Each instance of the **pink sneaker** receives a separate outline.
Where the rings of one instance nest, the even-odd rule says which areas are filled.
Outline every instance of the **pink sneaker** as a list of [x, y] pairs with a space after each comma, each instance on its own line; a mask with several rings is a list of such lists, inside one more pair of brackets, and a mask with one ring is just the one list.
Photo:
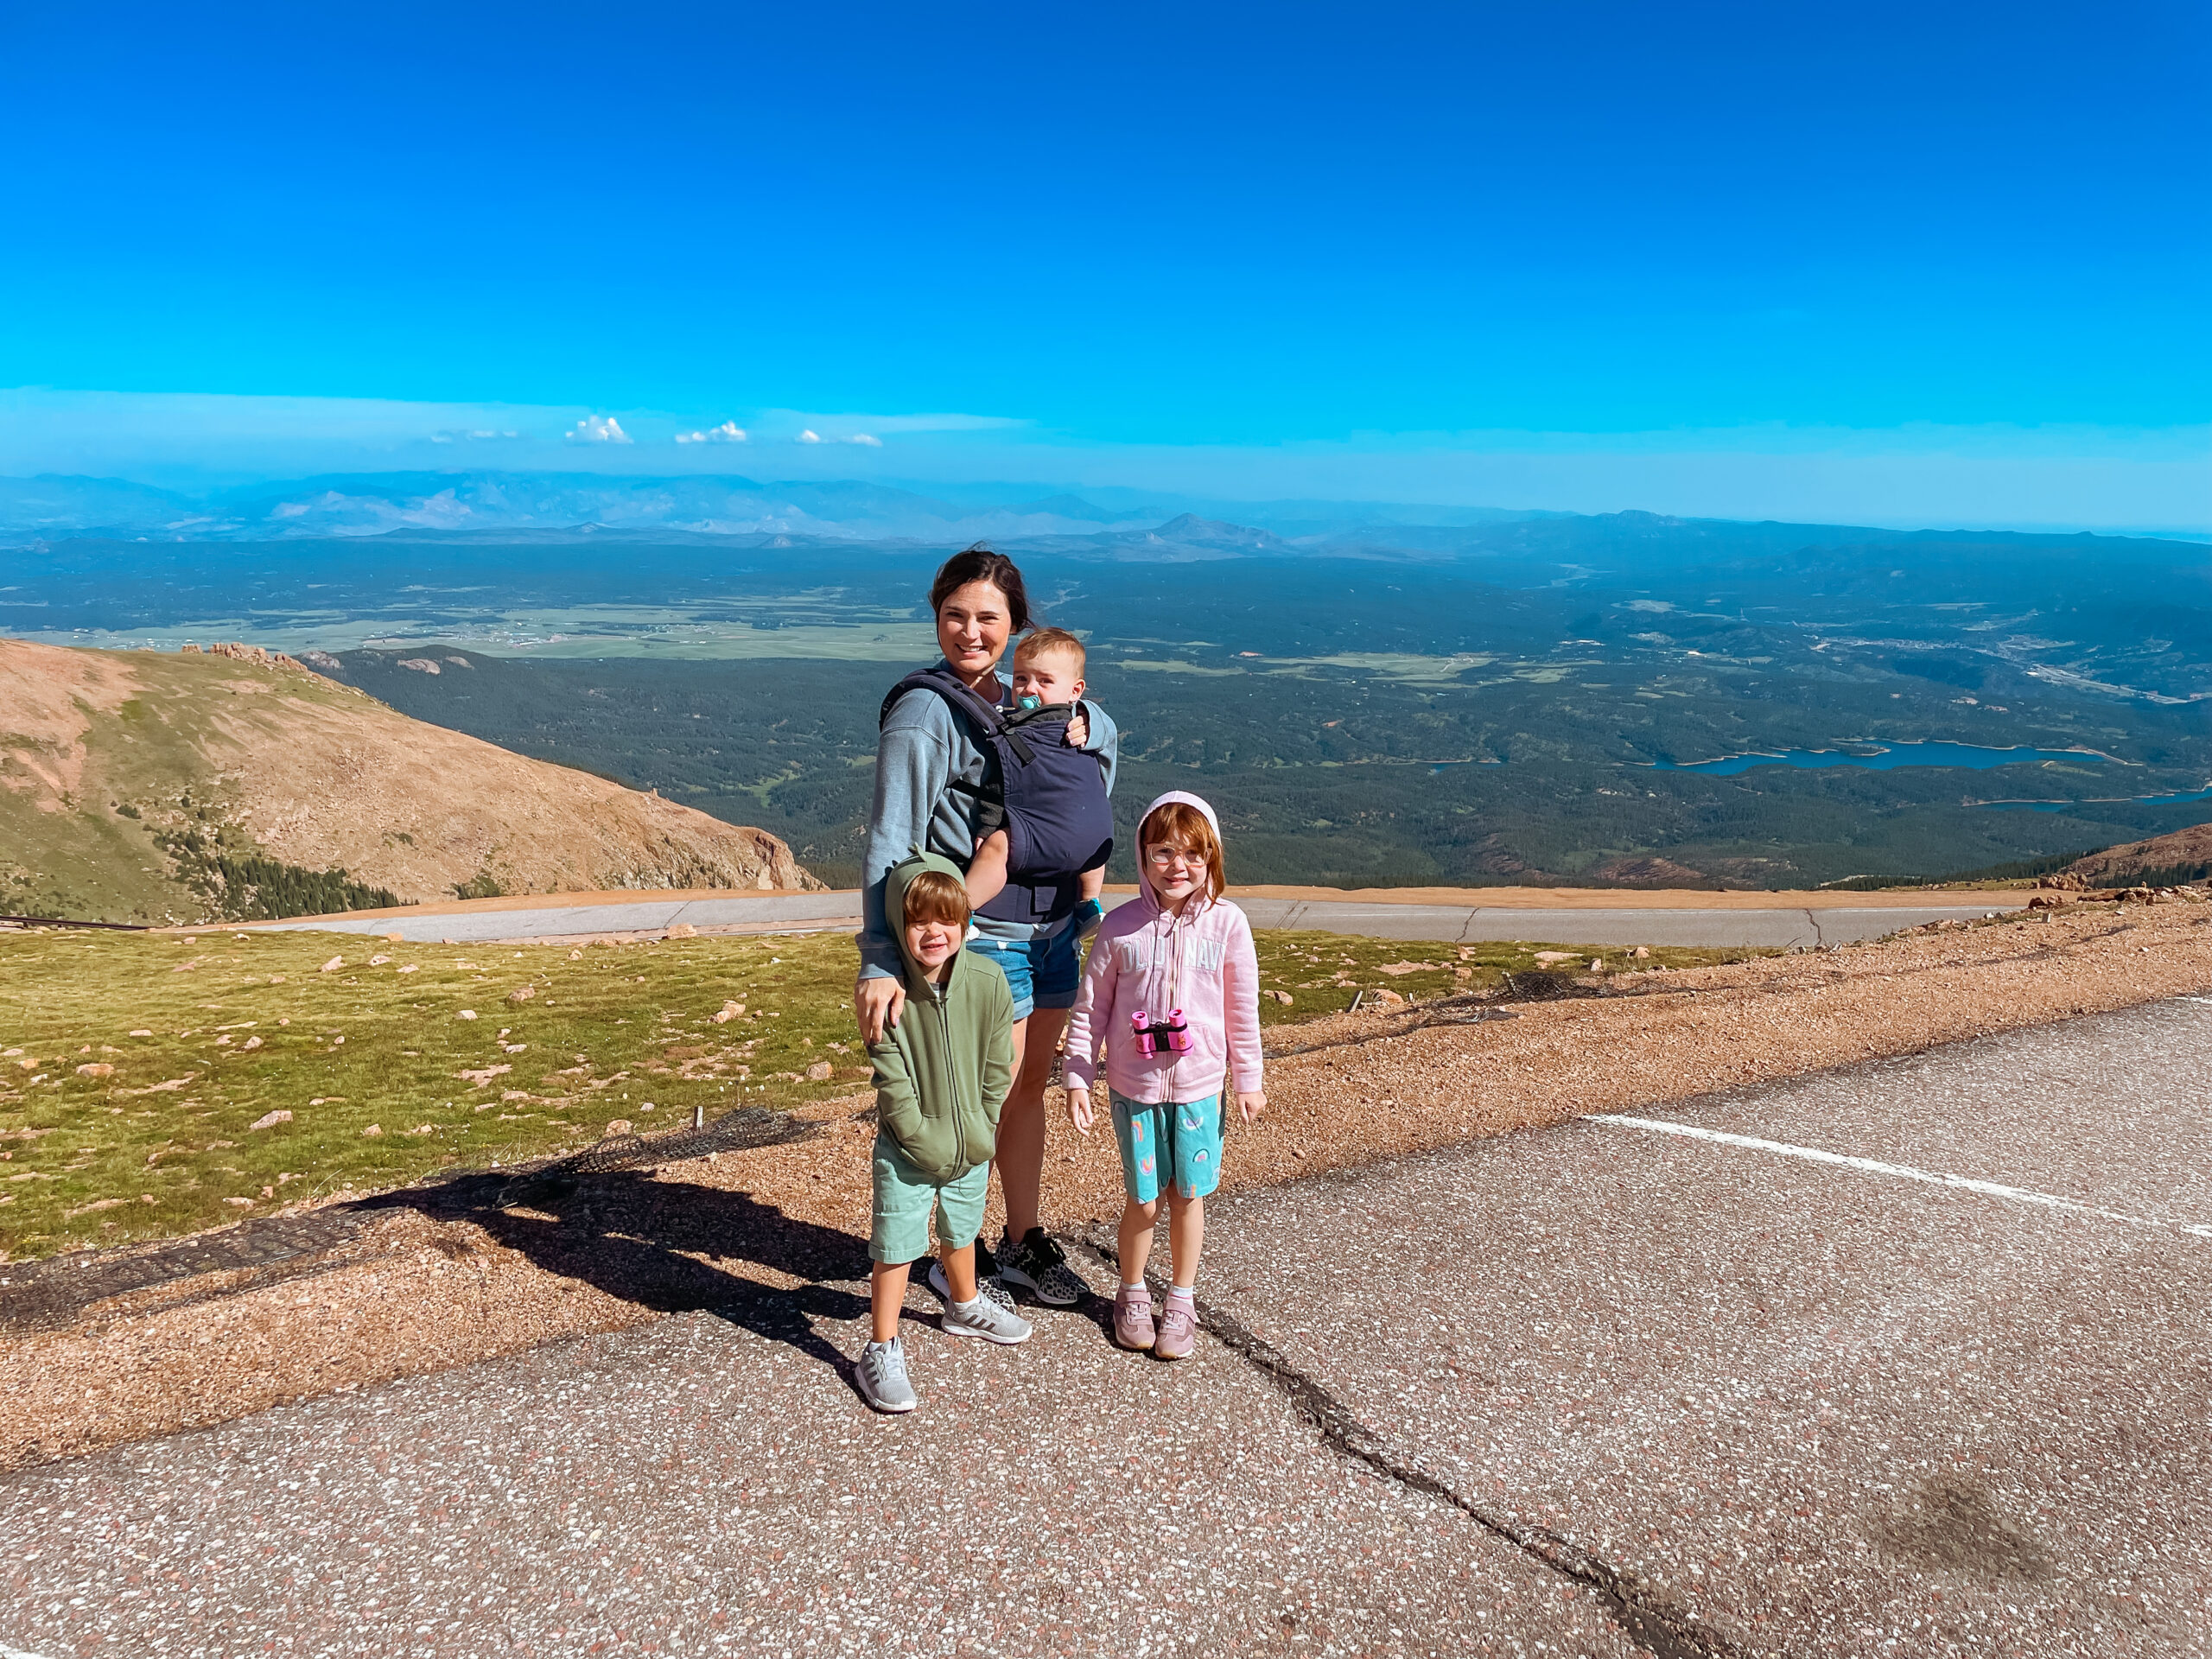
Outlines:
[[1149, 1291], [1143, 1288], [1131, 1290], [1117, 1288], [1114, 1309], [1113, 1331], [1116, 1342], [1123, 1348], [1141, 1351], [1154, 1349], [1156, 1335]]
[[1171, 1297], [1159, 1319], [1157, 1338], [1151, 1349], [1155, 1357], [1163, 1360], [1179, 1360], [1189, 1356], [1195, 1345], [1195, 1317], [1189, 1305]]

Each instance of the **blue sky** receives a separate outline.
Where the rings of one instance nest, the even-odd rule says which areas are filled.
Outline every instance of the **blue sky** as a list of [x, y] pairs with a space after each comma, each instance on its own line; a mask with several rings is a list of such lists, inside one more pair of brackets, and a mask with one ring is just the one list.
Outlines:
[[[0, 470], [249, 472], [341, 464], [707, 466], [772, 476], [1020, 477], [1277, 493], [1486, 499], [1507, 505], [1637, 505], [1670, 480], [1654, 456], [1696, 456], [1669, 509], [1737, 512], [1820, 471], [1866, 518], [1997, 519], [2017, 479], [2026, 522], [2209, 523], [2209, 156], [2200, 96], [2212, 54], [2201, 5], [2118, 5], [912, 7], [48, 7], [0, 10], [0, 87], [13, 149], [0, 289], [0, 387], [37, 388], [0, 401]], [[632, 443], [563, 442], [576, 422], [613, 416]], [[747, 444], [675, 444], [731, 420]]]

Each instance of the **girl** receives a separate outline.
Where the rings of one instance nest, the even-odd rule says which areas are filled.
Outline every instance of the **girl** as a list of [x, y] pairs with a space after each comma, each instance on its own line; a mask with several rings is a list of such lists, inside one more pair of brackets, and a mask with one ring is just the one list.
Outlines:
[[[1077, 1129], [1088, 1135], [1095, 1121], [1090, 1089], [1102, 1046], [1127, 1198], [1118, 1232], [1122, 1281], [1115, 1301], [1115, 1338], [1122, 1345], [1173, 1361], [1188, 1356], [1196, 1336], [1192, 1294], [1204, 1235], [1204, 1198], [1217, 1185], [1222, 1150], [1222, 1096], [1232, 1068], [1241, 1116], [1249, 1124], [1264, 1109], [1256, 961], [1249, 924], [1241, 909], [1226, 900], [1224, 851], [1215, 812], [1196, 795], [1170, 791], [1150, 804], [1138, 830], [1140, 899], [1111, 912], [1095, 938], [1069, 1027], [1065, 1071], [1067, 1109]], [[1169, 1210], [1173, 1286], [1156, 1326], [1144, 1274], [1162, 1192]]]

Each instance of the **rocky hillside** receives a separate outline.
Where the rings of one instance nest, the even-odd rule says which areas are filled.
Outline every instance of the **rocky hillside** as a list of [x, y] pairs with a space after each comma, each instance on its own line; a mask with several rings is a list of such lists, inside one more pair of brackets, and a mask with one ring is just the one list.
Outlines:
[[289, 658], [238, 645], [174, 654], [79, 651], [0, 639], [0, 912], [120, 920], [238, 918], [510, 893], [700, 887], [818, 888], [779, 838], [410, 718]]
[[2139, 842], [2113, 847], [2075, 861], [2062, 874], [2082, 878], [2087, 885], [2096, 887], [2134, 885], [2164, 886], [2202, 880], [2212, 874], [2212, 822]]

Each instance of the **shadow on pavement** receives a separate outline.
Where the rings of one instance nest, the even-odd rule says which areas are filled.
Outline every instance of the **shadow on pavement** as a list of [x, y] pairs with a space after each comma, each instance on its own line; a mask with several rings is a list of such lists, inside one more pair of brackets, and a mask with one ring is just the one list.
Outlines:
[[[664, 1313], [706, 1310], [763, 1338], [786, 1344], [842, 1372], [849, 1368], [847, 1357], [813, 1329], [815, 1319], [853, 1319], [866, 1313], [869, 1268], [864, 1239], [795, 1217], [741, 1192], [625, 1173], [580, 1179], [571, 1186], [531, 1198], [531, 1209], [502, 1209], [490, 1204], [439, 1202], [429, 1192], [410, 1205], [442, 1219], [467, 1219], [547, 1272], [579, 1281], [635, 1305]], [[731, 1273], [702, 1257], [743, 1260], [807, 1282], [786, 1292]]]

